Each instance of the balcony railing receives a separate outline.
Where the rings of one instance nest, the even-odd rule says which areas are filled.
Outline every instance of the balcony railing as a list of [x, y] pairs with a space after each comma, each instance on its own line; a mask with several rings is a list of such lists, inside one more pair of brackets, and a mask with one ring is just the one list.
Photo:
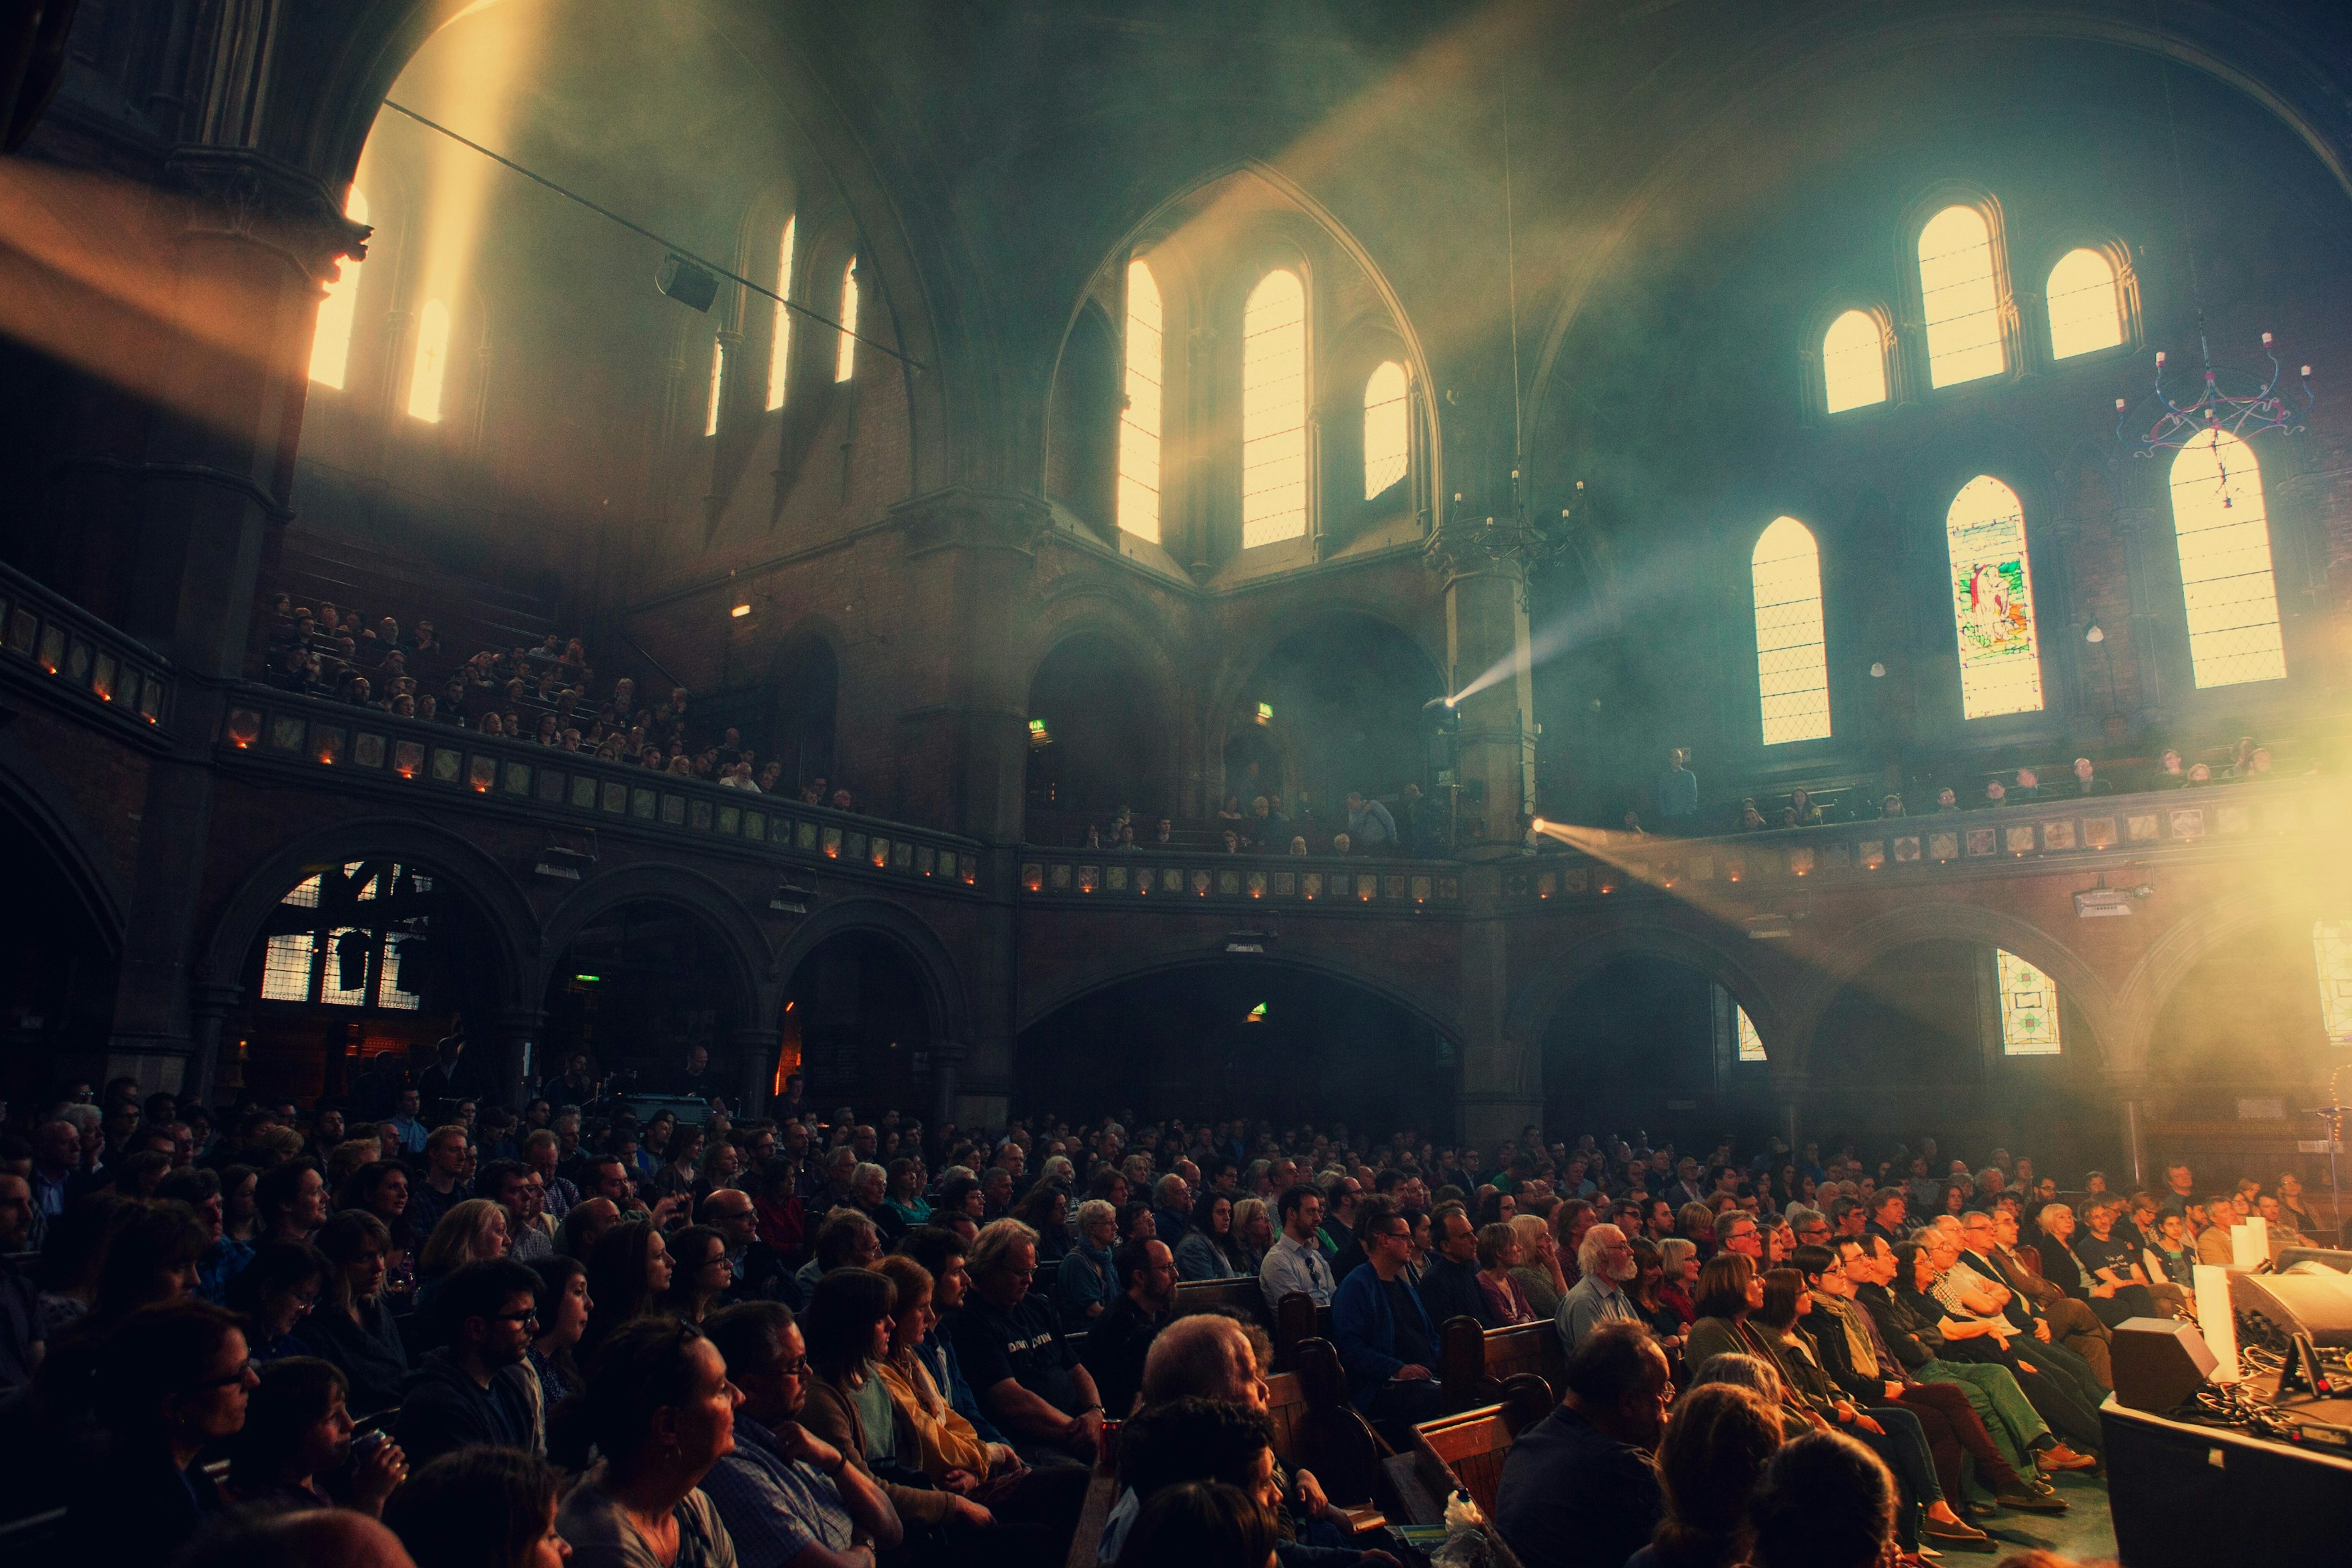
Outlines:
[[160, 745], [162, 728], [168, 720], [174, 681], [168, 662], [152, 650], [18, 571], [0, 563], [0, 668], [13, 683], [31, 688], [120, 732]]
[[2345, 791], [2340, 781], [2320, 778], [2216, 785], [2193, 789], [2028, 803], [1985, 810], [1685, 839], [1589, 829], [1580, 846], [1560, 845], [1504, 866], [1504, 898], [1549, 902], [1597, 899], [1637, 889], [1706, 885], [1727, 896], [1806, 885], [1851, 885], [1870, 878], [1933, 879], [1969, 877], [2052, 862], [2090, 868], [2302, 833], [2340, 817]]
[[976, 889], [982, 872], [981, 845], [973, 839], [600, 760], [589, 755], [385, 714], [379, 711], [248, 686], [239, 689], [224, 722], [218, 751], [240, 765], [339, 775], [337, 781], [403, 798], [526, 812], [555, 829], [617, 831], [954, 889]]
[[1399, 861], [1328, 858], [1235, 856], [1208, 851], [1172, 853], [1149, 848], [1128, 851], [1048, 849], [1027, 846], [1021, 854], [1018, 896], [1025, 902], [1108, 903], [1158, 907], [1181, 903], [1358, 910], [1387, 914], [1448, 910], [1460, 906], [1462, 867], [1457, 862]]

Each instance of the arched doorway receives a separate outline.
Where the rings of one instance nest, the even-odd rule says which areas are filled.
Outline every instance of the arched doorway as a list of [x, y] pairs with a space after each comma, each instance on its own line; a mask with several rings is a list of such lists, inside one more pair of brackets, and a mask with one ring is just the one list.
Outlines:
[[[318, 866], [286, 889], [264, 918], [241, 969], [241, 1002], [226, 1021], [217, 1089], [222, 1094], [307, 1100], [348, 1094], [373, 1058], [387, 1053], [426, 1066], [435, 1042], [471, 1023], [486, 1023], [495, 1012], [499, 979], [488, 954], [495, 951], [478, 913], [451, 881], [431, 864], [384, 857]], [[499, 1090], [486, 1031], [473, 1027], [474, 1046], [467, 1059], [478, 1068], [477, 1095]]]
[[1156, 711], [1158, 683], [1129, 647], [1101, 634], [1082, 633], [1064, 640], [1048, 654], [1032, 679], [1027, 708], [1030, 724], [1024, 837], [1034, 843], [1081, 843], [1087, 826], [1105, 826], [1121, 805], [1134, 808], [1139, 837], [1150, 839], [1142, 825], [1166, 813], [1167, 802], [1152, 760], [1164, 742], [1157, 728], [1165, 716]]
[[97, 1086], [105, 1074], [105, 1047], [116, 987], [119, 934], [100, 918], [43, 837], [12, 813], [0, 813], [0, 874], [12, 893], [0, 906], [0, 1098], [27, 1109], [57, 1092], [63, 1074]]
[[2326, 1156], [2297, 1155], [2296, 1142], [2327, 1137], [2320, 1119], [2298, 1114], [2306, 1108], [2342, 1102], [2333, 1092], [2346, 1053], [2329, 1040], [2352, 1038], [2352, 921], [2296, 920], [2282, 916], [2220, 941], [2172, 989], [2151, 1027], [2148, 1055], [2152, 1155], [2204, 1155], [2270, 1183], [2279, 1170], [2296, 1166], [2307, 1186], [2326, 1190]]
[[596, 913], [572, 937], [549, 976], [544, 995], [546, 1062], [553, 1073], [576, 1052], [586, 1052], [593, 1072], [638, 1093], [667, 1093], [687, 1070], [687, 1058], [698, 1047], [709, 1053], [709, 1070], [731, 1087], [730, 1048], [734, 1031], [752, 1022], [734, 978], [734, 961], [703, 919], [671, 902], [638, 899]]
[[2031, 1152], [2045, 1170], [2079, 1170], [2117, 1158], [2116, 1118], [2103, 1111], [2099, 1047], [2075, 1004], [2049, 976], [2019, 955], [1979, 942], [1925, 940], [1881, 954], [1839, 989], [1816, 1025], [1807, 1070], [1805, 1121], [1823, 1133], [1880, 1147], [1932, 1135], [1950, 1157], [1981, 1156], [1996, 1147]]
[[1370, 615], [1345, 613], [1327, 616], [1280, 642], [1258, 665], [1240, 691], [1220, 741], [1221, 797], [1237, 795], [1245, 813], [1255, 795], [1282, 796], [1286, 814], [1299, 823], [1302, 794], [1311, 807], [1310, 849], [1321, 853], [1331, 832], [1344, 829], [1344, 796], [1351, 790], [1388, 800], [1392, 809], [1407, 783], [1432, 789], [1431, 741], [1434, 727], [1423, 715], [1425, 703], [1446, 693], [1440, 672], [1421, 647], [1401, 630]]
[[1728, 1132], [1748, 1146], [1770, 1121], [1763, 1047], [1736, 999], [1706, 973], [1675, 959], [1649, 952], [1621, 955], [1581, 980], [1561, 998], [1541, 1038], [1547, 1131], [1556, 1138], [1621, 1135], [1637, 1144], [1671, 1141], [1680, 1149], [1706, 1148]]
[[1362, 986], [1311, 970], [1250, 960], [1199, 963], [1121, 982], [1075, 999], [1023, 1030], [1015, 1046], [1013, 1102], [1016, 1114], [1078, 1120], [1129, 1113], [1143, 1121], [1244, 1118], [1282, 1124], [1342, 1122], [1383, 1133], [1411, 1127], [1444, 1141], [1452, 1137], [1459, 1083], [1458, 1055], [1447, 1036], [1411, 1010]]
[[774, 1087], [794, 1071], [803, 1074], [809, 1101], [824, 1109], [845, 1103], [858, 1108], [894, 1109], [931, 1119], [935, 1085], [933, 1050], [940, 1037], [932, 986], [921, 965], [898, 942], [878, 931], [851, 929], [819, 942], [796, 966], [788, 983]]

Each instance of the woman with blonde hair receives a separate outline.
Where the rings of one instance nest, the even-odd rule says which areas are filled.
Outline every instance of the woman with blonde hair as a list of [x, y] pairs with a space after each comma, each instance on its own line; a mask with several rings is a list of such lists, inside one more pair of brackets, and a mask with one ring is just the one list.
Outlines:
[[468, 1263], [504, 1259], [511, 1247], [504, 1206], [488, 1199], [476, 1198], [460, 1201], [443, 1215], [419, 1252], [416, 1266], [418, 1280], [416, 1311], [428, 1315], [440, 1290], [449, 1276]]
[[1562, 1270], [1557, 1242], [1546, 1216], [1523, 1212], [1508, 1222], [1521, 1247], [1521, 1262], [1510, 1271], [1532, 1309], [1539, 1317], [1551, 1318], [1569, 1288]]
[[1241, 1251], [1242, 1266], [1245, 1276], [1255, 1278], [1273, 1243], [1276, 1228], [1273, 1215], [1265, 1200], [1253, 1196], [1242, 1198], [1234, 1204], [1233, 1213], [1233, 1232]]

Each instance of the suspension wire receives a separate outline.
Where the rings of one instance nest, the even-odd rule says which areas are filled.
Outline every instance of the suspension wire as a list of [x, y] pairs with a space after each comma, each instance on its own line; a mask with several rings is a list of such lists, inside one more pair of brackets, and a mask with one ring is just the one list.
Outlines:
[[654, 231], [401, 104], [386, 100], [382, 105], [469, 149], [634, 233], [660, 244], [677, 256], [763, 297], [829, 330], [842, 333], [918, 371], [929, 369], [924, 363], [807, 308], [770, 289], [708, 259]]
[[1506, 64], [1501, 78], [1504, 189], [1506, 211], [1507, 280], [1513, 383], [1514, 432], [1513, 454], [1515, 506], [1523, 500], [1526, 487], [1519, 331], [1516, 279], [1516, 247], [1508, 69]]

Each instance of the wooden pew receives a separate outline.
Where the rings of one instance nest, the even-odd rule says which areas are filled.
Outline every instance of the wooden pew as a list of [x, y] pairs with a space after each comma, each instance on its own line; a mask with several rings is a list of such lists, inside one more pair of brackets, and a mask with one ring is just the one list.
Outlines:
[[1307, 1408], [1307, 1397], [1301, 1379], [1296, 1373], [1278, 1373], [1267, 1376], [1268, 1413], [1275, 1433], [1275, 1451], [1277, 1458], [1286, 1465], [1296, 1464], [1293, 1447], [1293, 1434], [1296, 1424]]
[[1467, 1317], [1449, 1320], [1441, 1329], [1441, 1375], [1446, 1387], [1449, 1409], [1461, 1410], [1500, 1401], [1504, 1385], [1514, 1376], [1531, 1375], [1540, 1379], [1557, 1396], [1564, 1385], [1564, 1358], [1554, 1326], [1549, 1321], [1485, 1331]]
[[1299, 1346], [1297, 1381], [1301, 1394], [1301, 1407], [1290, 1419], [1288, 1460], [1293, 1466], [1312, 1471], [1331, 1503], [1350, 1508], [1370, 1503], [1387, 1509], [1381, 1468], [1386, 1447], [1350, 1401], [1347, 1376], [1330, 1342], [1318, 1338], [1306, 1341]]
[[1387, 1461], [1388, 1475], [1407, 1516], [1414, 1524], [1442, 1524], [1446, 1500], [1457, 1489], [1465, 1489], [1491, 1521], [1505, 1463], [1517, 1435], [1548, 1415], [1554, 1406], [1549, 1389], [1537, 1374], [1517, 1373], [1504, 1383], [1502, 1401], [1416, 1425], [1414, 1451]]
[[1263, 1290], [1255, 1278], [1180, 1282], [1176, 1289], [1171, 1318], [1219, 1310], [1228, 1310], [1271, 1331], [1274, 1326], [1265, 1306]]
[[1555, 1325], [1549, 1321], [1486, 1331], [1483, 1346], [1485, 1373], [1499, 1384], [1523, 1373], [1541, 1377], [1558, 1398], [1564, 1387], [1565, 1357]]
[[1286, 1293], [1277, 1304], [1275, 1318], [1276, 1365], [1285, 1371], [1295, 1369], [1297, 1346], [1309, 1338], [1331, 1338], [1330, 1308], [1316, 1306], [1311, 1298], [1303, 1292]]

